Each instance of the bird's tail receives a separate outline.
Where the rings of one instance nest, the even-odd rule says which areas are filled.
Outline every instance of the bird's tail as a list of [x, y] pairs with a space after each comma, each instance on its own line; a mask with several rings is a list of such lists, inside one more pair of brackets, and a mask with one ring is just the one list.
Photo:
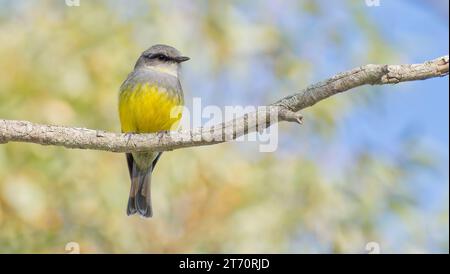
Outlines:
[[137, 213], [144, 217], [152, 217], [153, 213], [151, 203], [151, 175], [153, 167], [151, 164], [146, 170], [141, 170], [134, 161], [131, 154], [127, 154], [127, 160], [130, 168], [131, 186], [128, 203], [127, 210], [127, 215], [131, 215]]

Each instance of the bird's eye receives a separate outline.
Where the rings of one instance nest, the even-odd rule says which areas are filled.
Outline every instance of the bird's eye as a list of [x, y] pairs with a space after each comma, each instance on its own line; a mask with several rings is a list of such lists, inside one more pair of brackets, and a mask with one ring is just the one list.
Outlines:
[[144, 56], [145, 57], [148, 59], [154, 59], [154, 60], [156, 59], [162, 61], [168, 61], [169, 59], [169, 57], [163, 54], [149, 54]]
[[160, 54], [156, 56], [157, 59], [161, 61], [167, 61], [168, 59], [168, 57], [166, 55]]

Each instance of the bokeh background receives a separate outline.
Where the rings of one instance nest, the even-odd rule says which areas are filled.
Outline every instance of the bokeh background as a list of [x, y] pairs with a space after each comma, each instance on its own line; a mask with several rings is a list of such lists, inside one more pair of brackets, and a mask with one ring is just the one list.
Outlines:
[[[126, 216], [125, 211], [129, 189], [129, 181], [124, 155], [99, 151], [75, 150], [21, 143], [0, 145], [0, 253], [64, 253], [67, 242], [78, 242], [82, 253], [182, 253], [186, 252], [339, 253], [366, 253], [366, 244], [373, 241], [379, 243], [382, 253], [449, 253], [449, 132], [448, 77], [391, 86], [362, 87], [326, 100], [304, 111], [305, 125], [280, 124], [279, 149], [272, 153], [260, 153], [256, 143], [229, 143], [207, 147], [183, 149], [164, 154], [153, 176], [154, 218], [148, 220]], [[367, 63], [415, 63], [448, 54], [448, 1], [381, 0], [378, 7], [368, 7], [363, 0], [347, 1], [175, 1], [80, 0], [80, 7], [68, 7], [64, 1], [18, 1], [0, 0], [0, 118], [119, 131], [117, 112], [118, 89], [142, 50], [156, 43], [171, 44], [193, 59], [184, 65], [182, 81], [189, 107], [193, 97], [201, 97], [203, 105], [264, 105], [339, 72]]]

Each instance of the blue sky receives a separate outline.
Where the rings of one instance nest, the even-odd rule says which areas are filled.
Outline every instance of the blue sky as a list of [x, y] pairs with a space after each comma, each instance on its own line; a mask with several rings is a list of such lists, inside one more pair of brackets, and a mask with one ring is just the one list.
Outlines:
[[[419, 210], [423, 212], [424, 216], [447, 207], [448, 213], [449, 171], [449, 84], [448, 77], [408, 83], [404, 83], [394, 86], [384, 86], [379, 89], [383, 98], [381, 106], [365, 106], [355, 110], [340, 127], [340, 138], [349, 150], [355, 149], [359, 146], [368, 146], [376, 153], [382, 155], [392, 155], [400, 152], [399, 145], [407, 138], [417, 139], [417, 145], [434, 157], [438, 164], [436, 170], [416, 173], [407, 183], [410, 187], [419, 204]], [[368, 16], [377, 24], [388, 43], [398, 51], [403, 62], [408, 63], [420, 62], [448, 54], [448, 19], [431, 9], [424, 8], [419, 1], [382, 1], [382, 6], [370, 9]], [[386, 225], [386, 236], [395, 239], [401, 239], [402, 230], [395, 232], [395, 226], [389, 225], [395, 222], [395, 218], [386, 217], [383, 221]], [[436, 236], [431, 224], [426, 229], [430, 235]], [[430, 250], [441, 250], [431, 243]]]
[[[435, 216], [439, 215], [444, 208], [448, 215], [449, 169], [449, 81], [447, 77], [383, 86], [359, 88], [337, 96], [354, 96], [359, 92], [373, 93], [369, 103], [354, 107], [342, 121], [338, 119], [337, 138], [324, 145], [320, 141], [316, 144], [313, 137], [304, 135], [305, 128], [294, 129], [289, 135], [281, 134], [281, 150], [277, 155], [292, 154], [293, 148], [305, 157], [317, 158], [322, 164], [326, 164], [327, 175], [333, 177], [342, 167], [351, 163], [351, 159], [360, 151], [368, 150], [373, 154], [388, 160], [400, 162], [417, 152], [423, 152], [431, 157], [436, 165], [432, 170], [419, 169], [411, 174], [404, 183], [417, 204], [414, 210], [421, 217], [417, 221], [418, 229], [425, 229], [430, 238], [429, 251], [440, 252], [442, 247], [436, 246], [434, 240], [445, 235], [437, 235], [443, 231], [436, 230]], [[300, 33], [293, 38], [295, 46], [294, 50], [302, 60], [312, 64], [312, 77], [303, 79], [306, 85], [325, 79], [337, 73], [368, 63], [382, 63], [386, 60], [373, 60], [366, 56], [368, 39], [355, 23], [349, 14], [348, 6], [342, 6], [339, 1], [319, 1], [327, 14], [318, 18], [306, 16], [299, 16], [287, 8], [279, 21], [280, 27], [286, 27], [291, 34]], [[362, 5], [358, 7], [370, 24], [376, 28], [385, 44], [394, 54], [389, 63], [419, 63], [448, 54], [449, 43], [448, 14], [428, 5], [426, 1], [381, 1], [381, 6], [369, 8]], [[408, 243], [407, 228], [399, 226], [398, 218], [385, 214], [379, 221], [384, 237], [390, 238], [397, 245], [390, 250], [401, 252]], [[345, 36], [342, 43], [339, 47], [325, 39], [325, 34], [334, 28], [338, 29]], [[265, 78], [269, 81], [279, 85], [280, 79]], [[413, 147], [405, 149], [404, 144], [410, 140]], [[242, 101], [241, 97], [235, 96], [234, 101]], [[290, 87], [295, 90], [305, 86]], [[448, 2], [442, 6], [448, 8]]]
[[[405, 139], [412, 136], [419, 139], [442, 163], [442, 180], [448, 182], [449, 142], [449, 84], [448, 77], [445, 77], [390, 86], [381, 86], [379, 92], [383, 99], [381, 106], [365, 106], [353, 112], [341, 127], [342, 140], [352, 140], [350, 146], [355, 146], [355, 143], [363, 143], [369, 145], [381, 153], [389, 153], [395, 151], [397, 144]], [[400, 53], [401, 61], [405, 63], [421, 62], [448, 54], [448, 24], [446, 20], [431, 10], [409, 1], [383, 1], [381, 7], [371, 8], [368, 14], [380, 29], [387, 42]]]

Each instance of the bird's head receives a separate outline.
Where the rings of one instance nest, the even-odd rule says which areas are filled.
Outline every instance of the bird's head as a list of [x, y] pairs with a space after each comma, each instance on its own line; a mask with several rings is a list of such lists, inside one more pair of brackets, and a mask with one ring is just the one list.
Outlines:
[[181, 54], [178, 50], [170, 46], [160, 44], [152, 46], [148, 49], [143, 52], [136, 63], [135, 69], [146, 68], [152, 69], [163, 73], [170, 74], [174, 76], [178, 76], [178, 73], [181, 63], [186, 61], [190, 59], [189, 57], [183, 56]]

